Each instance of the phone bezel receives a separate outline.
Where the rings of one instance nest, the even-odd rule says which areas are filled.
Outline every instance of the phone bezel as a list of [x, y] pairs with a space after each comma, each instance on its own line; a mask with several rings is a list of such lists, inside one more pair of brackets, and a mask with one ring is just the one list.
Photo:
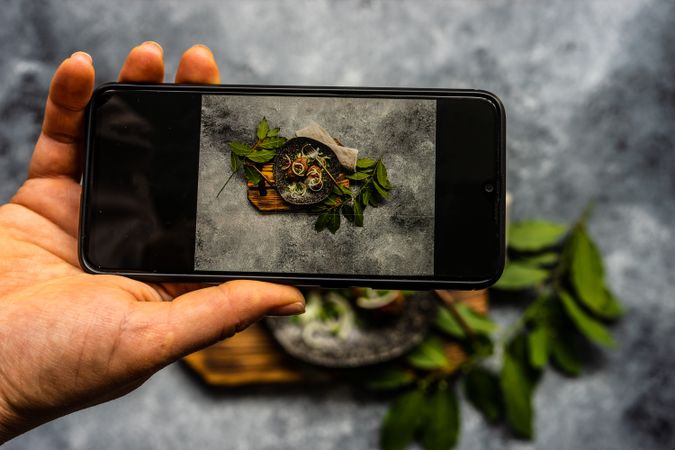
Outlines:
[[[246, 85], [207, 85], [106, 83], [96, 88], [87, 109], [86, 118], [85, 160], [84, 165], [80, 214], [80, 229], [78, 243], [78, 255], [81, 267], [87, 272], [94, 274], [114, 274], [152, 282], [176, 281], [191, 282], [219, 282], [236, 279], [247, 279], [305, 286], [338, 287], [361, 286], [418, 290], [435, 288], [452, 289], [478, 289], [488, 287], [499, 279], [504, 267], [505, 253], [505, 194], [506, 190], [505, 111], [502, 102], [496, 95], [484, 90], [423, 88], [363, 87], [268, 86]], [[279, 275], [259, 274], [185, 273], [181, 274], [150, 272], [107, 270], [90, 263], [85, 255], [87, 222], [86, 221], [92, 165], [91, 159], [93, 115], [95, 102], [102, 94], [111, 90], [120, 91], [130, 90], [183, 92], [198, 94], [216, 94], [263, 95], [267, 94], [286, 95], [327, 95], [390, 98], [414, 97], [418, 98], [475, 97], [489, 101], [494, 107], [498, 116], [497, 151], [498, 173], [496, 198], [499, 227], [499, 251], [497, 269], [493, 276], [482, 280], [449, 280], [352, 277], [328, 274], [319, 276]]]

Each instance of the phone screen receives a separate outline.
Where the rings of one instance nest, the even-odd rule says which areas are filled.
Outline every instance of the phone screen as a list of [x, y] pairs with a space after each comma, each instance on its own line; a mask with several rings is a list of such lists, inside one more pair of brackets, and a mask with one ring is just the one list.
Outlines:
[[348, 277], [353, 279], [486, 280], [499, 270], [502, 256], [503, 114], [497, 104], [481, 95], [434, 96], [409, 93], [330, 92], [274, 90], [262, 92], [231, 89], [211, 91], [137, 89], [107, 89], [98, 94], [91, 107], [83, 217], [82, 258], [97, 270], [129, 273], [319, 275]]

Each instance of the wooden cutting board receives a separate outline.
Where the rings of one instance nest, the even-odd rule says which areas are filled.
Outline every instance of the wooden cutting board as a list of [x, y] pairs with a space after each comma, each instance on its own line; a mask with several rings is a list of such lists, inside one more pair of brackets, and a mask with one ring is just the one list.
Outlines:
[[[246, 385], [294, 383], [319, 383], [331, 381], [340, 376], [341, 372], [312, 366], [292, 358], [285, 353], [262, 324], [256, 324], [231, 338], [185, 357], [183, 361], [208, 384], [216, 386], [231, 387]], [[486, 314], [488, 310], [488, 297], [487, 291], [451, 291], [454, 302], [462, 302], [480, 314]], [[464, 360], [465, 355], [458, 344], [449, 344], [446, 349], [449, 359], [457, 366]]]
[[[275, 182], [272, 163], [267, 163], [262, 166], [261, 171], [265, 179], [264, 184], [264, 194], [260, 191], [259, 186], [247, 181], [247, 197], [253, 206], [260, 211], [267, 212], [279, 212], [298, 211], [307, 209], [300, 206], [292, 205], [283, 200], [283, 199], [271, 183]], [[350, 187], [349, 179], [345, 178], [344, 174], [340, 173], [337, 178], [338, 183], [346, 187]]]

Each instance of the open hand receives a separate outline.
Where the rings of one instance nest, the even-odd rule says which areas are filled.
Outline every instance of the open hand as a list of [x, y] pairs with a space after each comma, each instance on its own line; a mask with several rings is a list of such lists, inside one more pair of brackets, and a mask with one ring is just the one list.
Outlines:
[[[84, 110], [91, 96], [94, 84], [94, 68], [90, 55], [78, 51], [63, 62], [54, 74], [46, 105], [42, 130], [31, 161], [27, 180], [8, 204], [0, 206], [0, 443], [44, 422], [76, 410], [118, 397], [136, 388], [159, 369], [182, 356], [234, 334], [266, 314], [295, 314], [304, 311], [303, 295], [295, 288], [253, 281], [234, 281], [210, 287], [171, 284], [153, 285], [118, 276], [85, 274], [80, 268], [77, 257], [77, 244]], [[162, 82], [164, 75], [163, 52], [158, 44], [149, 41], [131, 50], [119, 75], [121, 82]], [[212, 53], [205, 46], [195, 46], [184, 52], [176, 74], [176, 83], [219, 83], [219, 72]]]

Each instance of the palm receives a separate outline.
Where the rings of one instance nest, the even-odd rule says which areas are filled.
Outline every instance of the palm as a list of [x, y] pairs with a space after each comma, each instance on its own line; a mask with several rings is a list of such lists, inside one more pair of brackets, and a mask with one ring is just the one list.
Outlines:
[[[77, 406], [92, 398], [102, 401], [131, 389], [150, 375], [156, 367], [134, 360], [133, 347], [122, 343], [124, 334], [129, 335], [124, 323], [134, 311], [135, 302], [162, 300], [159, 289], [119, 276], [96, 277], [82, 272], [77, 261], [77, 216], [80, 186], [72, 179], [63, 177], [28, 180], [12, 202], [0, 208], [1, 247], [13, 249], [3, 260], [0, 276], [0, 290], [3, 311], [16, 312], [3, 329], [8, 344], [19, 335], [22, 342], [17, 347], [34, 349], [28, 353], [14, 355], [14, 372], [22, 374], [21, 378], [5, 380], [20, 393], [21, 402], [13, 402], [18, 412], [42, 410], [47, 418], [52, 407], [66, 403]], [[22, 336], [21, 330], [32, 329], [29, 336]], [[57, 217], [66, 218], [61, 224], [54, 223]], [[156, 342], [158, 350], [168, 342]], [[109, 380], [118, 380], [112, 387]]]
[[[77, 257], [82, 128], [85, 107], [91, 95], [94, 81], [93, 65], [87, 55], [73, 55], [60, 66], [52, 80], [42, 131], [31, 162], [28, 179], [9, 203], [0, 207], [0, 371], [0, 444], [5, 440], [53, 417], [121, 395], [137, 386], [158, 369], [187, 353], [230, 335], [267, 313], [289, 314], [300, 312], [304, 306], [302, 296], [296, 289], [263, 283], [236, 281], [197, 290], [197, 286], [172, 284], [151, 285], [119, 276], [95, 276], [82, 272]], [[163, 78], [162, 49], [149, 43], [132, 49], [120, 73], [120, 80], [128, 82], [161, 82]], [[183, 55], [176, 76], [176, 82], [218, 83], [218, 71], [210, 50], [194, 46]]]
[[77, 261], [77, 221], [80, 187], [73, 179], [61, 177], [31, 179], [25, 182], [10, 203], [0, 208], [0, 224], [4, 229], [3, 238], [11, 240], [11, 246], [17, 250], [4, 261], [0, 285], [0, 293], [33, 285], [37, 282], [51, 281], [82, 274]]

